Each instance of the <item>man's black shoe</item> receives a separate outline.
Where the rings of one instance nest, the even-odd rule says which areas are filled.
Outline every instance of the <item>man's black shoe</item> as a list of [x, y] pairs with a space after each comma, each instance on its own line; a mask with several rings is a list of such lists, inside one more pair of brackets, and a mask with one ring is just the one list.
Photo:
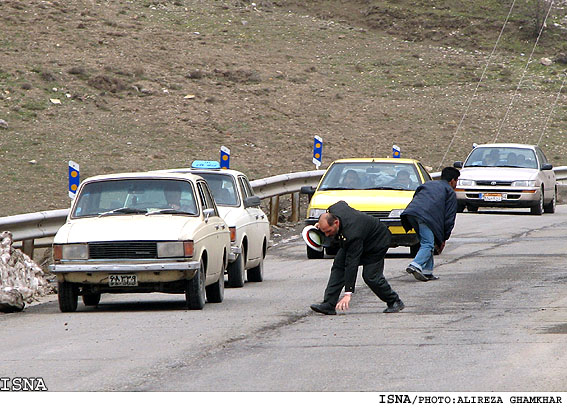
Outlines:
[[322, 303], [320, 304], [313, 304], [310, 306], [313, 311], [327, 315], [335, 315], [337, 314], [335, 308], [334, 308], [330, 305], [326, 303]]
[[386, 313], [395, 313], [400, 311], [404, 309], [405, 306], [401, 299], [396, 300], [393, 304], [389, 305], [388, 306], [383, 312]]
[[410, 265], [406, 268], [406, 272], [413, 275], [415, 279], [421, 281], [425, 282], [428, 280], [422, 273], [418, 268], [412, 265]]
[[432, 274], [423, 274], [423, 276], [427, 278], [428, 282], [430, 280], [437, 280], [440, 278]]

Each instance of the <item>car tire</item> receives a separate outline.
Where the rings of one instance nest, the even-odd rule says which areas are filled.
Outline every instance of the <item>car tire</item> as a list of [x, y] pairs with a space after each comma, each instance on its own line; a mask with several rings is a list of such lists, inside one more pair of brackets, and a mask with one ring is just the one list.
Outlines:
[[60, 311], [66, 313], [71, 312], [75, 312], [77, 308], [78, 304], [78, 288], [74, 284], [67, 282], [58, 282], [58, 299]]
[[324, 257], [324, 252], [322, 251], [318, 251], [314, 250], [308, 246], [306, 246], [307, 252], [307, 258], [310, 259], [323, 259]]
[[101, 298], [101, 294], [99, 293], [87, 293], [82, 295], [82, 300], [84, 305], [87, 306], [98, 306], [99, 303]]
[[186, 294], [186, 304], [188, 309], [193, 310], [199, 310], [203, 309], [206, 301], [205, 288], [205, 277], [206, 279], [205, 267], [203, 259], [201, 259], [199, 269], [195, 275], [191, 280], [187, 281]]
[[210, 285], [205, 288], [207, 301], [211, 303], [222, 303], [224, 296], [224, 273], [221, 273], [221, 275], [216, 283]]
[[257, 266], [253, 268], [250, 268], [247, 272], [247, 278], [249, 282], [262, 282], [263, 280], [263, 258], [262, 258]]
[[544, 201], [543, 187], [540, 192], [540, 197], [537, 204], [531, 207], [530, 208], [530, 213], [533, 215], [542, 215], [544, 211], [544, 204], [543, 199]]
[[228, 264], [227, 273], [228, 271], [228, 283], [230, 287], [243, 287], [245, 279], [245, 255], [242, 251], [238, 256], [234, 262]]
[[555, 213], [556, 207], [556, 202], [557, 192], [558, 191], [554, 190], [553, 198], [552, 198], [551, 202], [546, 205], [544, 205], [544, 212], [547, 213]]
[[410, 248], [410, 256], [413, 258], [415, 258], [420, 248], [420, 243], [416, 243], [418, 244], [411, 245]]
[[470, 204], [466, 206], [468, 212], [477, 212], [479, 207], [478, 206], [470, 205]]

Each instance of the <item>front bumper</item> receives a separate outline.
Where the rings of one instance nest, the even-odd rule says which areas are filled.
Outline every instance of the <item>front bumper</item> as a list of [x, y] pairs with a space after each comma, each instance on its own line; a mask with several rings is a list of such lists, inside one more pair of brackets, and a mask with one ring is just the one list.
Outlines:
[[156, 272], [173, 271], [191, 271], [198, 270], [200, 266], [200, 262], [196, 261], [191, 261], [187, 262], [152, 263], [128, 264], [113, 263], [97, 264], [82, 263], [80, 264], [75, 263], [63, 264], [53, 264], [49, 266], [49, 271], [53, 273], [69, 273], [74, 272], [91, 273], [95, 272], [118, 273]]
[[501, 189], [477, 188], [464, 188], [458, 187], [456, 191], [457, 202], [461, 205], [472, 205], [478, 207], [501, 207], [524, 208], [535, 206], [539, 202], [541, 191], [540, 187], [514, 189], [512, 188]]

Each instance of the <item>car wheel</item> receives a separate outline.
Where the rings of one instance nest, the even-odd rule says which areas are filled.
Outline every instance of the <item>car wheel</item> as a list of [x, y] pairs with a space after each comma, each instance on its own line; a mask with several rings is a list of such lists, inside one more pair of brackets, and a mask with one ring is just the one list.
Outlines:
[[410, 248], [410, 256], [413, 258], [415, 258], [420, 248], [420, 243], [416, 243], [418, 244], [411, 245]]
[[58, 299], [60, 311], [65, 313], [68, 312], [75, 312], [77, 308], [78, 304], [78, 291], [77, 287], [73, 284], [68, 282], [58, 282]]
[[206, 300], [205, 293], [205, 267], [203, 259], [201, 259], [199, 269], [193, 278], [187, 282], [186, 295], [186, 302], [188, 309], [193, 310], [199, 310], [203, 309]]
[[324, 257], [324, 252], [322, 251], [318, 251], [314, 250], [308, 246], [306, 246], [307, 251], [307, 255], [308, 259], [323, 259]]
[[215, 283], [206, 287], [206, 297], [208, 302], [213, 303], [221, 303], [224, 298], [224, 273], [221, 273], [219, 280]]
[[241, 252], [235, 261], [229, 264], [227, 269], [228, 273], [228, 282], [230, 287], [243, 287], [245, 279], [245, 256], [243, 252]]
[[262, 258], [257, 266], [248, 270], [247, 273], [247, 277], [249, 282], [262, 282], [263, 280], [263, 258]]
[[478, 210], [478, 206], [471, 205], [467, 205], [466, 207], [469, 212], [477, 212]]
[[553, 196], [553, 197], [550, 203], [546, 205], [544, 205], [544, 209], [545, 213], [555, 213], [556, 207], [556, 202], [557, 192], [555, 189]]
[[99, 303], [101, 298], [101, 294], [99, 293], [87, 293], [82, 295], [83, 304], [86, 306], [98, 306]]
[[543, 199], [544, 201], [543, 187], [540, 192], [540, 197], [537, 204], [529, 208], [532, 215], [542, 215], [544, 211], [544, 206]]

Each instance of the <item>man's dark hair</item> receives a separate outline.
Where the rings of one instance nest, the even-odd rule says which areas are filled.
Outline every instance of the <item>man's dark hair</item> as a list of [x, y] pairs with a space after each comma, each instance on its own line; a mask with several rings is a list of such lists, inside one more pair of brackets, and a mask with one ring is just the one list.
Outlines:
[[453, 167], [446, 167], [442, 170], [441, 175], [441, 180], [446, 180], [444, 181], [450, 182], [451, 180], [455, 180], [459, 178], [460, 176], [460, 171], [457, 169]]
[[334, 221], [338, 220], [338, 217], [335, 215], [329, 212], [327, 212], [323, 214], [324, 216], [324, 218], [328, 225], [330, 225], [334, 223]]

